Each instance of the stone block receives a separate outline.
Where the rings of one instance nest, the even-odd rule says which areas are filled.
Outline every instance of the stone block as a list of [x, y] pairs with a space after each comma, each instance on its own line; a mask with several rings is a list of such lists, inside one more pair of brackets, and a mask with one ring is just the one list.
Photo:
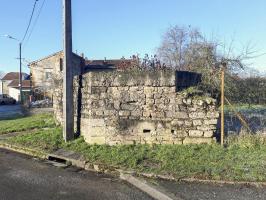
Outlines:
[[216, 125], [218, 121], [218, 119], [211, 119], [209, 120], [204, 120], [204, 124], [207, 125]]
[[195, 119], [204, 118], [206, 117], [206, 114], [203, 112], [193, 112], [189, 114], [189, 116], [191, 119]]
[[151, 113], [153, 112], [149, 110], [144, 110], [143, 113], [143, 117], [147, 118], [151, 118], [152, 117]]
[[154, 132], [156, 128], [156, 124], [155, 123], [146, 121], [147, 122], [143, 121], [145, 122], [139, 122], [136, 126], [136, 130], [142, 134], [147, 135], [149, 135]]
[[176, 112], [175, 115], [176, 118], [179, 119], [188, 119], [189, 116], [188, 115], [186, 112]]
[[191, 105], [192, 101], [193, 100], [189, 98], [187, 99], [183, 99], [183, 103], [187, 105]]
[[208, 137], [213, 137], [214, 133], [214, 131], [204, 131], [204, 137], [210, 138]]
[[216, 128], [216, 126], [210, 125], [201, 125], [203, 126], [198, 126], [197, 129], [199, 130], [206, 131], [211, 130], [215, 130]]
[[96, 127], [101, 127], [105, 126], [105, 122], [104, 119], [84, 119], [86, 118], [82, 119], [82, 124], [87, 125], [85, 126]]
[[162, 95], [158, 93], [155, 93], [154, 95], [154, 99], [158, 99], [162, 98]]
[[202, 125], [202, 121], [200, 120], [193, 120], [193, 126], [195, 126]]
[[154, 88], [155, 87], [144, 87], [144, 93], [147, 94], [151, 94], [155, 91]]
[[87, 127], [87, 134], [90, 136], [104, 136], [106, 133], [106, 128], [104, 127]]
[[121, 107], [122, 110], [127, 110], [131, 111], [136, 109], [138, 107], [136, 105], [132, 103], [133, 104], [129, 103], [122, 103], [120, 107]]
[[165, 116], [164, 112], [163, 112], [155, 111], [157, 112], [152, 112], [151, 114], [152, 118], [158, 119], [162, 118], [166, 117]]
[[101, 145], [106, 144], [105, 140], [107, 139], [103, 136], [100, 137], [90, 137], [89, 142], [91, 144], [96, 144]]
[[174, 111], [166, 111], [165, 114], [166, 118], [172, 118], [174, 115]]
[[182, 112], [187, 112], [187, 107], [183, 105], [179, 105], [179, 110]]
[[112, 116], [117, 115], [117, 111], [115, 110], [104, 110], [104, 115], [107, 116]]
[[189, 130], [189, 136], [192, 137], [202, 137], [203, 135], [203, 131], [197, 130]]
[[187, 137], [183, 140], [183, 144], [210, 144], [214, 142], [215, 140], [212, 138], [199, 138]]
[[119, 140], [115, 141], [111, 141], [105, 142], [109, 145], [112, 146], [122, 144], [120, 140], [118, 141]]
[[159, 142], [161, 143], [160, 144], [173, 145], [174, 143], [174, 141], [172, 140], [163, 140]]
[[131, 112], [127, 110], [120, 110], [119, 112], [119, 116], [125, 116], [126, 117], [130, 116], [130, 114]]
[[142, 110], [138, 109], [131, 111], [131, 116], [134, 117], [141, 117], [142, 115]]
[[134, 140], [123, 140], [122, 144], [123, 143], [125, 145], [133, 145], [138, 143]]
[[191, 127], [192, 125], [192, 121], [186, 120], [185, 123], [186, 128], [187, 127]]
[[215, 111], [209, 111], [211, 112], [207, 112], [206, 116], [209, 118], [218, 118], [219, 116], [219, 112]]
[[180, 138], [175, 138], [177, 139], [173, 139], [173, 144], [182, 145], [183, 143], [182, 139]]

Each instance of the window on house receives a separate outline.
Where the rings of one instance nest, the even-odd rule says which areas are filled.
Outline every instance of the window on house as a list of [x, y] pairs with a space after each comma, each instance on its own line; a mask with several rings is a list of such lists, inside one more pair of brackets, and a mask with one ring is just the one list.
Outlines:
[[51, 78], [52, 78], [52, 73], [50, 72], [45, 72], [45, 79], [47, 80]]
[[63, 69], [63, 59], [61, 57], [59, 63], [60, 61], [60, 70], [62, 73]]

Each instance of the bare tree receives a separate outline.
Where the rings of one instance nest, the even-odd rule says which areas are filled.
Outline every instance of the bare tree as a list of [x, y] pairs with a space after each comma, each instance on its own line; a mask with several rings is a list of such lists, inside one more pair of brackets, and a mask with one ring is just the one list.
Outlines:
[[234, 40], [232, 39], [228, 45], [225, 44], [218, 41], [206, 39], [198, 29], [187, 26], [171, 26], [163, 36], [161, 44], [157, 50], [158, 58], [169, 67], [179, 70], [184, 70], [198, 72], [203, 75], [203, 79], [204, 87], [209, 88], [212, 90], [219, 90], [220, 83], [219, 78], [220, 68], [221, 64], [226, 64], [226, 73], [232, 76], [239, 74], [240, 70], [244, 69], [246, 65], [245, 61], [256, 57], [258, 56], [254, 56], [255, 51], [253, 51], [254, 47], [250, 44], [247, 45], [241, 50], [236, 51], [234, 45]]
[[214, 52], [216, 44], [208, 42], [205, 39], [198, 29], [191, 28], [191, 26], [187, 27], [171, 26], [166, 32], [163, 37], [162, 42], [160, 46], [157, 51], [159, 57], [167, 66], [172, 67], [178, 70], [192, 70], [193, 68], [208, 64], [210, 64], [206, 62], [211, 62], [212, 65], [215, 58]]

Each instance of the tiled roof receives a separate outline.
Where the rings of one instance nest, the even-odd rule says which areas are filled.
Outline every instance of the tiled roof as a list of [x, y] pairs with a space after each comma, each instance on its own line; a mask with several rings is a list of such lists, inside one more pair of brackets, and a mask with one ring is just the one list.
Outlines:
[[131, 65], [132, 61], [131, 59], [113, 59], [109, 60], [86, 60], [85, 63], [87, 65], [99, 65], [97, 66], [104, 65], [104, 66], [109, 65], [118, 66], [122, 64], [122, 63], [127, 65]]
[[[17, 88], [19, 87], [19, 80], [13, 80], [8, 86], [8, 87]], [[31, 87], [30, 82], [30, 80], [23, 80], [22, 83], [22, 87], [25, 88], [30, 88]]]
[[[39, 59], [31, 62], [27, 65], [30, 66], [37, 63], [41, 61], [49, 58], [55, 56], [59, 54], [62, 54], [63, 57], [63, 51], [62, 50], [58, 52], [52, 54]], [[78, 57], [76, 58], [84, 59], [82, 57], [74, 53], [73, 52], [73, 56]]]
[[[19, 79], [19, 72], [10, 72], [6, 74], [1, 80], [15, 80]], [[22, 77], [26, 77], [28, 75], [26, 73], [22, 73]]]

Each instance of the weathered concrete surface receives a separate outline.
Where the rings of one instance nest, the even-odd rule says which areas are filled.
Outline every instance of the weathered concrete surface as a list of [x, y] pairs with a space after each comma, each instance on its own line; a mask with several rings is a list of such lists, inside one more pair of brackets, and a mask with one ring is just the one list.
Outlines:
[[16, 199], [25, 200], [32, 199], [45, 200], [49, 199], [50, 200], [65, 199], [63, 200], [90, 199], [100, 200], [109, 199], [127, 200], [136, 199], [151, 199], [150, 197], [138, 190], [128, 185], [114, 177], [87, 172], [82, 170], [80, 171], [76, 168], [68, 168], [64, 169], [55, 167], [41, 161], [36, 160], [30, 157], [5, 150], [0, 149], [0, 199], [11, 200]]

